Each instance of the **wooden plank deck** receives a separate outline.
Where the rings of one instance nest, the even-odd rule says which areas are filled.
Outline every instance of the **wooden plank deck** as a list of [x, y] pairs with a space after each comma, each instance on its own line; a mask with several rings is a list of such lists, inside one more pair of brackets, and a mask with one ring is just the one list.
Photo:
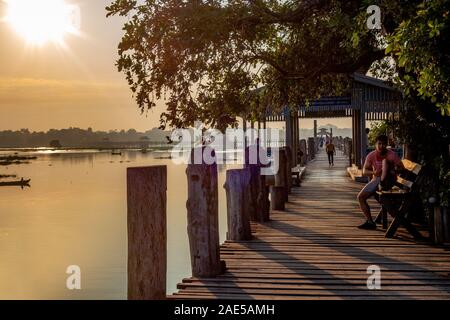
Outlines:
[[[329, 168], [324, 154], [320, 152], [316, 161], [309, 163], [307, 173], [300, 188], [294, 188], [285, 212], [271, 212], [271, 222], [263, 224], [252, 224], [253, 240], [244, 242], [226, 242], [221, 247], [221, 258], [226, 261], [227, 272], [216, 278], [202, 279], [188, 278], [178, 285], [179, 291], [168, 297], [172, 299], [371, 299], [450, 299], [450, 256], [448, 248], [436, 247], [426, 243], [417, 243], [404, 232], [393, 239], [385, 239], [383, 230], [366, 231], [355, 228], [363, 221], [356, 199], [356, 194], [363, 185], [352, 181], [345, 170], [347, 159], [337, 156], [334, 167]], [[368, 277], [367, 269], [371, 264], [381, 267], [381, 290], [369, 290], [366, 285]], [[371, 202], [374, 216], [379, 208], [375, 202]]]

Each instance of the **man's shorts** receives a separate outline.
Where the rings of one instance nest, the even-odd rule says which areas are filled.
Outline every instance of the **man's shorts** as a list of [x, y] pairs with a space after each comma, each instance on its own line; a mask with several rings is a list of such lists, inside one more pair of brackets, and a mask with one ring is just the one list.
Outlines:
[[380, 185], [381, 178], [379, 177], [374, 177], [370, 182], [365, 185], [365, 187], [360, 191], [370, 193], [375, 193], [378, 189], [379, 183]]

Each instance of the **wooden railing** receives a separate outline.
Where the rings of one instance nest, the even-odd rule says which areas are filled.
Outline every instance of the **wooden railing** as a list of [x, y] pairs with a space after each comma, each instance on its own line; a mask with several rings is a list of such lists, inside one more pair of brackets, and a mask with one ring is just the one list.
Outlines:
[[[166, 298], [167, 255], [167, 166], [152, 166], [140, 168], [127, 168], [128, 233], [128, 298], [133, 300]], [[274, 210], [284, 210], [292, 184], [291, 173], [292, 165], [290, 148], [271, 149], [278, 153], [279, 169], [274, 177], [261, 176], [261, 165], [245, 165], [243, 169], [227, 170], [225, 186], [227, 203], [227, 221], [228, 227], [227, 240], [238, 241], [252, 239], [250, 221], [263, 222], [270, 220], [269, 206]], [[192, 274], [195, 277], [214, 277], [225, 272], [226, 267], [224, 262], [220, 260], [220, 252], [218, 218], [218, 178], [217, 164], [188, 164], [186, 172], [188, 184], [187, 217]], [[204, 147], [192, 152], [204, 151]]]

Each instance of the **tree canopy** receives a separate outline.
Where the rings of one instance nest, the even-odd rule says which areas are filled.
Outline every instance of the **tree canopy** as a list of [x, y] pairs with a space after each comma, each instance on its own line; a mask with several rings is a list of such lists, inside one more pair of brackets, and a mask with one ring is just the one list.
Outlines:
[[[356, 1], [318, 0], [172, 0], [115, 0], [107, 9], [108, 15], [119, 15], [129, 17], [124, 29], [125, 33], [119, 45], [118, 69], [124, 72], [139, 107], [143, 111], [155, 106], [157, 100], [164, 99], [168, 110], [161, 115], [161, 124], [176, 127], [190, 126], [198, 119], [218, 128], [236, 124], [236, 118], [243, 115], [255, 121], [268, 105], [275, 109], [285, 105], [294, 105], [322, 95], [341, 94], [349, 89], [349, 75], [358, 70], [366, 71], [372, 66], [375, 73], [400, 76], [397, 80], [410, 94], [414, 93], [440, 108], [444, 115], [449, 109], [448, 80], [448, 15], [449, 0], [418, 1], [414, 0]], [[369, 30], [366, 25], [368, 16], [366, 8], [379, 2], [383, 16], [382, 30]]]

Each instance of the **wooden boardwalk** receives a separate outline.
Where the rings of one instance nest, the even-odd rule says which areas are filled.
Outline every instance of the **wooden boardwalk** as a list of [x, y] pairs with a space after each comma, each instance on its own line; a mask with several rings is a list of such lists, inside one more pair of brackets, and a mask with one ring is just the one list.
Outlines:
[[[355, 196], [362, 185], [349, 179], [345, 170], [347, 162], [343, 157], [337, 157], [335, 167], [329, 168], [324, 154], [320, 153], [315, 161], [308, 164], [307, 173], [300, 188], [294, 188], [285, 212], [271, 212], [271, 222], [263, 224], [252, 224], [253, 240], [245, 242], [226, 242], [221, 247], [221, 258], [226, 261], [227, 273], [216, 278], [200, 279], [193, 278], [185, 279], [178, 286], [179, 291], [168, 298], [175, 299], [381, 299], [450, 299], [450, 256], [448, 248], [440, 248], [424, 243], [417, 243], [403, 233], [393, 239], [385, 239], [383, 230], [366, 231], [355, 228], [363, 221]], [[367, 289], [367, 267], [377, 265], [381, 270], [381, 290], [371, 290]], [[372, 201], [373, 215], [379, 210], [377, 204]]]

